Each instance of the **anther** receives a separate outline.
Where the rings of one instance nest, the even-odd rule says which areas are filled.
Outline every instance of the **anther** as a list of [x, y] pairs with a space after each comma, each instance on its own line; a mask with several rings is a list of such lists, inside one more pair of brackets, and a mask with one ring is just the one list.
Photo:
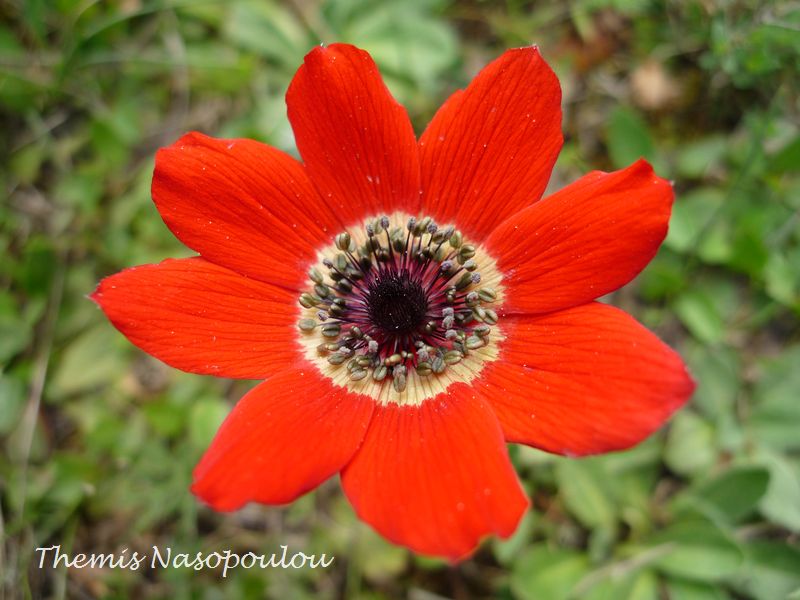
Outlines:
[[475, 247], [471, 245], [467, 244], [460, 247], [458, 251], [457, 258], [459, 263], [462, 264], [467, 260], [474, 257], [476, 252]]
[[373, 370], [373, 379], [379, 382], [386, 378], [388, 372], [388, 368], [382, 364], [378, 366]]
[[322, 335], [326, 337], [338, 337], [340, 333], [341, 329], [339, 323], [328, 323], [321, 326]]
[[401, 354], [397, 353], [388, 357], [384, 360], [384, 364], [387, 366], [397, 365], [403, 360]]
[[368, 371], [364, 369], [360, 369], [353, 370], [349, 378], [354, 381], [358, 381], [364, 379], [368, 375]]
[[477, 349], [486, 344], [485, 340], [477, 336], [469, 336], [466, 341], [465, 344], [468, 349]]
[[426, 376], [432, 374], [432, 367], [431, 363], [426, 361], [422, 361], [417, 364], [416, 368], [416, 372], [421, 376]]
[[398, 365], [393, 368], [392, 372], [393, 382], [394, 389], [399, 393], [404, 391], [406, 387], [407, 382], [406, 373], [406, 367], [402, 365]]
[[462, 275], [455, 285], [456, 291], [460, 291], [464, 289], [469, 286], [472, 282], [472, 274], [468, 273], [463, 273]]
[[335, 236], [335, 244], [338, 249], [342, 251], [348, 251], [350, 247], [351, 242], [351, 238], [348, 232], [343, 232]]
[[324, 283], [324, 278], [321, 272], [317, 268], [312, 267], [308, 273], [310, 279], [316, 284], [320, 284]]
[[479, 336], [484, 337], [488, 336], [491, 330], [490, 326], [486, 324], [481, 324], [473, 327], [473, 332]]
[[328, 356], [327, 360], [330, 364], [335, 365], [341, 365], [346, 361], [347, 357], [340, 353], [335, 353]]
[[456, 350], [452, 350], [445, 353], [443, 357], [444, 362], [448, 365], [452, 365], [456, 364], [461, 361], [463, 357], [462, 353]]
[[479, 290], [478, 289], [478, 294], [481, 300], [485, 302], [493, 302], [497, 297], [496, 293], [494, 289], [490, 287], [485, 287]]
[[317, 324], [315, 320], [307, 318], [303, 318], [298, 322], [298, 326], [302, 331], [307, 332], [313, 331], [317, 326]]
[[311, 308], [317, 306], [321, 300], [312, 295], [308, 293], [302, 293], [299, 299], [299, 303], [305, 308]]

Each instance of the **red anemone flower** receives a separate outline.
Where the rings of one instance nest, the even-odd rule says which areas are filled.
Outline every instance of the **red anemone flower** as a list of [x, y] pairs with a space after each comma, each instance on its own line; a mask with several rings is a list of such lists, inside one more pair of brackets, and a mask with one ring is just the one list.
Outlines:
[[562, 143], [559, 81], [534, 47], [509, 50], [481, 71], [467, 88], [450, 96], [417, 142], [405, 110], [392, 98], [369, 54], [352, 46], [339, 44], [312, 49], [289, 86], [286, 102], [302, 163], [274, 148], [247, 139], [219, 140], [192, 132], [157, 154], [151, 195], [169, 229], [200, 256], [131, 268], [103, 280], [92, 297], [112, 322], [133, 344], [180, 370], [216, 376], [265, 380], [239, 401], [196, 468], [192, 492], [215, 509], [230, 512], [251, 501], [269, 504], [288, 503], [337, 473], [356, 514], [388, 539], [423, 554], [461, 559], [487, 534], [511, 535], [528, 504], [507, 453], [506, 441], [526, 444], [555, 453], [577, 456], [629, 448], [649, 435], [689, 398], [694, 386], [679, 356], [624, 312], [595, 300], [629, 282], [654, 256], [666, 233], [674, 192], [643, 160], [613, 173], [594, 172], [540, 201]]

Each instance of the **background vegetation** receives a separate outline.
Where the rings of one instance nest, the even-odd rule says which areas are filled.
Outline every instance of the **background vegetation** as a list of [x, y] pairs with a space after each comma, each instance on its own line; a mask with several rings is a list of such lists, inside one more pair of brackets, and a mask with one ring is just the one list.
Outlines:
[[[451, 598], [690, 600], [800, 598], [800, 85], [800, 8], [796, 2], [740, 0], [485, 0], [183, 1], [1, 0], [0, 7], [0, 278], [0, 585], [7, 597], [104, 598]], [[294, 151], [282, 97], [290, 78], [312, 45], [339, 40], [367, 47], [420, 132], [445, 97], [506, 47], [538, 43], [563, 83], [566, 143], [550, 189], [556, 189], [592, 168], [615, 169], [645, 155], [676, 187], [678, 197], [668, 239], [655, 261], [633, 284], [611, 297], [683, 352], [700, 384], [693, 402], [660, 433], [630, 452], [572, 461], [517, 446], [511, 453], [534, 504], [515, 537], [505, 542], [488, 541], [472, 560], [454, 568], [392, 547], [356, 520], [334, 480], [285, 509], [253, 506], [227, 516], [203, 509], [187, 491], [191, 470], [225, 414], [251, 384], [188, 375], [172, 370], [131, 347], [85, 297], [101, 277], [124, 267], [188, 253], [167, 231], [148, 197], [154, 152], [191, 128], [222, 136], [248, 136]], [[32, 561], [34, 547], [56, 543], [71, 553], [148, 549], [155, 543], [188, 552], [228, 549], [271, 553], [281, 544], [337, 556], [330, 570], [237, 570], [224, 579], [212, 571], [40, 570]]]

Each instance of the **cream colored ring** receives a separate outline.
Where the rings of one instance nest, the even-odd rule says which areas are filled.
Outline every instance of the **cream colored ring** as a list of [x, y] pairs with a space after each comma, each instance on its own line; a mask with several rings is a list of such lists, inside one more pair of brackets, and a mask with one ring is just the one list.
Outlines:
[[[495, 324], [485, 338], [486, 344], [479, 348], [471, 350], [457, 364], [451, 364], [440, 374], [421, 375], [413, 369], [408, 369], [405, 390], [397, 392], [389, 377], [377, 382], [370, 376], [353, 381], [345, 364], [332, 365], [326, 355], [319, 353], [318, 346], [334, 339], [322, 335], [320, 326], [308, 331], [297, 329], [298, 341], [305, 357], [319, 369], [320, 373], [338, 386], [344, 387], [353, 392], [368, 395], [382, 405], [390, 404], [418, 406], [426, 400], [446, 391], [452, 385], [459, 382], [468, 383], [476, 378], [487, 363], [496, 360], [499, 354], [499, 346], [504, 337], [499, 327]], [[481, 276], [480, 288], [491, 287], [497, 295], [491, 306], [501, 306], [504, 298], [504, 288], [502, 284], [502, 276], [493, 258], [481, 247], [476, 247], [474, 258]], [[376, 221], [376, 217], [371, 217], [346, 229], [355, 245], [362, 246], [367, 240], [366, 225]], [[315, 267], [321, 274], [328, 271], [323, 262], [325, 259], [334, 260], [339, 251], [334, 243], [321, 248], [318, 252]], [[410, 216], [406, 213], [399, 212], [389, 215], [390, 228], [398, 227], [404, 228]], [[298, 322], [311, 319], [318, 322], [317, 315], [319, 307], [302, 308]], [[314, 286], [312, 281], [305, 292], [314, 294]], [[427, 242], [431, 234], [422, 235], [423, 244]]]

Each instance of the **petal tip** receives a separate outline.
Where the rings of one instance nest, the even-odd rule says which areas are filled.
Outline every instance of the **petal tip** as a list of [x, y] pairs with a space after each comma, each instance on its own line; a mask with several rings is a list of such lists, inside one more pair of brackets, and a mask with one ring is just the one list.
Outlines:
[[530, 502], [526, 495], [522, 494], [518, 497], [519, 502], [517, 507], [510, 507], [508, 510], [512, 513], [516, 508], [519, 514], [501, 523], [496, 523], [492, 529], [477, 535], [470, 545], [458, 549], [454, 549], [449, 553], [444, 556], [450, 563], [454, 565], [470, 558], [486, 541], [495, 536], [503, 540], [510, 538], [517, 530], [525, 514], [530, 506]]
[[159, 162], [164, 159], [166, 155], [184, 150], [187, 146], [194, 147], [202, 145], [208, 140], [213, 138], [201, 132], [195, 131], [191, 131], [182, 135], [172, 143], [161, 147], [156, 152], [155, 160], [157, 168]]
[[327, 44], [321, 43], [310, 50], [304, 57], [304, 66], [315, 66], [319, 60], [326, 60], [330, 63], [335, 63], [339, 56], [352, 55], [357, 56], [365, 61], [372, 61], [370, 54], [366, 51], [354, 45], [345, 43], [337, 42], [338, 43]]
[[102, 292], [100, 290], [99, 285], [96, 290], [91, 293], [86, 295], [85, 297], [96, 305], [100, 308], [102, 308], [101, 301]]
[[237, 500], [225, 495], [226, 494], [214, 490], [212, 486], [208, 485], [206, 479], [201, 478], [194, 481], [190, 486], [190, 492], [204, 504], [218, 512], [232, 512], [238, 510], [248, 502], [245, 500]]
[[676, 405], [675, 410], [679, 409], [689, 401], [692, 397], [697, 388], [697, 382], [689, 369], [684, 362], [683, 367], [683, 378], [682, 387], [680, 391], [677, 395], [679, 399]]

